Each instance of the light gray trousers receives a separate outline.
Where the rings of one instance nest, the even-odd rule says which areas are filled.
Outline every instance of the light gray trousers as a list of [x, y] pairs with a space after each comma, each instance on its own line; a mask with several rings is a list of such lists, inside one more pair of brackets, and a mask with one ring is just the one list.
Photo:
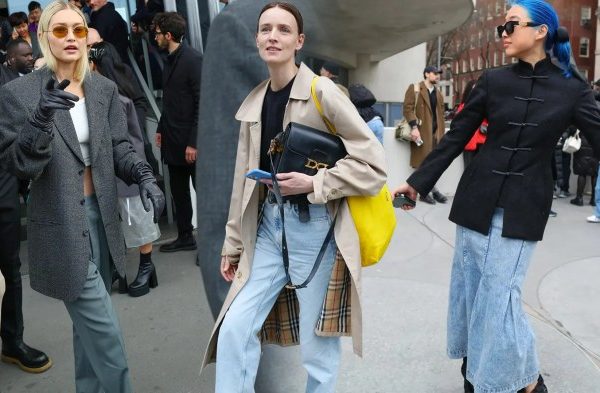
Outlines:
[[92, 253], [88, 268], [87, 278], [80, 297], [72, 302], [64, 302], [73, 323], [73, 342], [75, 366], [76, 393], [127, 393], [132, 392], [124, 344], [116, 313], [112, 305], [111, 301], [97, 267], [103, 253], [108, 253], [108, 248], [106, 242], [105, 233], [98, 233], [102, 225], [98, 225], [100, 214], [96, 198], [92, 196], [85, 199], [85, 203]]

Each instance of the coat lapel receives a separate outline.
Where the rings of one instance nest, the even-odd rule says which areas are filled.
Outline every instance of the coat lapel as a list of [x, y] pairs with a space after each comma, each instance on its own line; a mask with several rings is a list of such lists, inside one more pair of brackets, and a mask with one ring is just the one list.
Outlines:
[[90, 159], [92, 164], [95, 163], [102, 141], [103, 133], [105, 129], [105, 125], [102, 120], [107, 118], [102, 115], [106, 113], [107, 99], [106, 94], [103, 94], [93, 82], [95, 75], [89, 75], [84, 81], [84, 88], [86, 100], [86, 107], [90, 137]]
[[432, 110], [429, 96], [429, 92], [427, 88], [424, 84], [425, 83], [420, 83], [420, 93], [426, 105], [429, 109], [431, 113], [433, 113]]

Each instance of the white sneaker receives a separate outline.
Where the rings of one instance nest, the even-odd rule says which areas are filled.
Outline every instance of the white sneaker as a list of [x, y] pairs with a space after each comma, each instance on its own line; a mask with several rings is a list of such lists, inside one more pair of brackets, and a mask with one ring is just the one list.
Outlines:
[[594, 215], [587, 217], [587, 222], [594, 223], [600, 223], [600, 217], [595, 216], [597, 215]]

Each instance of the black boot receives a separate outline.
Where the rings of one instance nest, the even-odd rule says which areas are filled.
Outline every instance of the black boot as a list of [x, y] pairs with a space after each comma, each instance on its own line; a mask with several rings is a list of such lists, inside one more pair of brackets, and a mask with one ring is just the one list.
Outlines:
[[150, 288], [154, 288], [158, 286], [156, 270], [151, 259], [151, 253], [146, 254], [140, 254], [140, 262], [136, 279], [129, 285], [129, 295], [133, 297], [137, 297], [145, 295], [149, 292]]
[[577, 196], [569, 202], [572, 204], [578, 206], [583, 206], [583, 200], [582, 196], [578, 195]]
[[464, 383], [464, 392], [467, 393], [474, 393], [474, 386], [466, 379], [467, 361], [467, 357], [463, 357], [463, 362], [461, 368], [461, 374], [463, 375]]
[[14, 364], [24, 371], [32, 373], [41, 373], [47, 370], [52, 366], [52, 362], [45, 353], [28, 346], [21, 340], [18, 340], [13, 342], [3, 341], [1, 359], [4, 363]]
[[[548, 393], [548, 390], [541, 375], [539, 375], [537, 383], [532, 393]], [[524, 393], [526, 392], [526, 388], [522, 388], [516, 393]]]
[[196, 250], [196, 243], [193, 235], [190, 231], [189, 233], [180, 234], [177, 239], [169, 243], [161, 245], [159, 249], [162, 252], [173, 252], [187, 250]]

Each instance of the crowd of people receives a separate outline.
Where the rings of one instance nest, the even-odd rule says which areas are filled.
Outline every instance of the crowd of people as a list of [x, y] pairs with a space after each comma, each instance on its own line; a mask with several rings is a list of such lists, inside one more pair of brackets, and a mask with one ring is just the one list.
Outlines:
[[[32, 289], [63, 302], [72, 321], [76, 392], [132, 392], [131, 379], [121, 329], [110, 296], [113, 283], [133, 297], [144, 296], [159, 283], [152, 257], [153, 243], [161, 236], [158, 224], [165, 202], [145, 125], [147, 101], [129, 65], [137, 59], [126, 23], [108, 0], [54, 1], [43, 10], [38, 2], [29, 3], [29, 13], [12, 13], [0, 30], [6, 65], [0, 66], [0, 163], [0, 274], [2, 359], [29, 372], [44, 372], [53, 365], [49, 356], [23, 342], [22, 289], [19, 254], [20, 193], [27, 206], [30, 278]], [[356, 354], [362, 351], [361, 248], [347, 198], [377, 196], [387, 179], [383, 142], [384, 116], [375, 109], [376, 98], [366, 86], [355, 84], [347, 88], [339, 82], [339, 65], [326, 61], [317, 74], [295, 58], [307, 39], [300, 9], [288, 2], [271, 2], [257, 13], [255, 49], [269, 76], [246, 96], [235, 116], [240, 125], [231, 198], [220, 263], [221, 278], [232, 283], [213, 330], [203, 365], [216, 361], [216, 393], [253, 392], [263, 343], [299, 344], [307, 376], [306, 392], [334, 392], [339, 372], [342, 336], [352, 336]], [[498, 33], [508, 55], [520, 60], [513, 65], [487, 71], [466, 88], [449, 131], [445, 132], [443, 98], [436, 87], [441, 70], [429, 65], [423, 71], [423, 80], [407, 86], [403, 113], [411, 129], [410, 164], [416, 171], [391, 193], [410, 202], [401, 207], [410, 211], [418, 200], [432, 205], [449, 201], [435, 184], [457, 155], [463, 154], [466, 167], [453, 200], [450, 219], [458, 225], [450, 288], [447, 353], [450, 358], [461, 359], [465, 393], [542, 393], [548, 391], [540, 372], [534, 336], [521, 304], [521, 289], [536, 244], [543, 236], [554, 197], [568, 198], [571, 155], [561, 149], [567, 137], [581, 138], [581, 146], [573, 157], [573, 171], [578, 178], [573, 205], [582, 206], [588, 176], [593, 190], [589, 203], [598, 209], [587, 221], [600, 222], [597, 184], [600, 116], [596, 96], [571, 63], [568, 32], [560, 26], [555, 10], [545, 0], [514, 0]], [[203, 55], [185, 42], [186, 20], [153, 0], [139, 3], [131, 32], [151, 32], [162, 63], [163, 109], [154, 141], [167, 168], [177, 221], [177, 238], [159, 247], [162, 252], [195, 250], [190, 183], [195, 187]], [[274, 158], [288, 147], [282, 132], [290, 124], [306, 125], [313, 134], [334, 134], [344, 147], [343, 157], [332, 164], [319, 162], [311, 171], [277, 173]], [[139, 250], [138, 274], [130, 284], [125, 276], [125, 248]], [[252, 168], [269, 174], [256, 182], [245, 175]]]

